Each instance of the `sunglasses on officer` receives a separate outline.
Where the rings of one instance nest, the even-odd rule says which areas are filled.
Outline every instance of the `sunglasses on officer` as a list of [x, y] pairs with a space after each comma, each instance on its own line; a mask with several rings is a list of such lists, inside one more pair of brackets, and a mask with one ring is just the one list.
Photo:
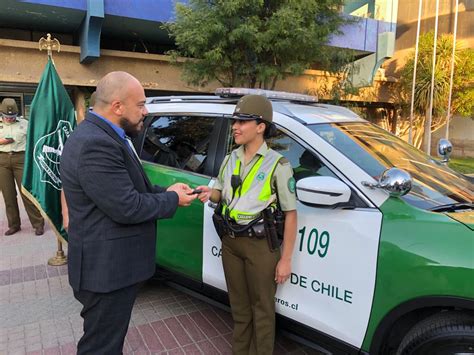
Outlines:
[[15, 115], [0, 114], [2, 115], [0, 116], [4, 119], [2, 120], [11, 121], [15, 121], [17, 117], [16, 113]]

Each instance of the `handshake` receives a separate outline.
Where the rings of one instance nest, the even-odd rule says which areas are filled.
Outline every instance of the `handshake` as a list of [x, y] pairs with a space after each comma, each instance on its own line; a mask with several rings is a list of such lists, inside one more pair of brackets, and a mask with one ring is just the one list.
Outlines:
[[182, 183], [175, 183], [167, 188], [167, 191], [172, 191], [176, 192], [179, 198], [178, 206], [189, 206], [193, 200], [197, 198], [204, 203], [208, 201], [210, 197], [212, 189], [207, 186], [198, 186], [197, 188], [193, 189], [186, 184]]

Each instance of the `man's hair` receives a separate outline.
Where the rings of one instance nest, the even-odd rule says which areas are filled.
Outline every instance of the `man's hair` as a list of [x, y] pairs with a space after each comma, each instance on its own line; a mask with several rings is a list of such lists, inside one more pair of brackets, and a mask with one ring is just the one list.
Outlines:
[[95, 99], [94, 106], [104, 106], [105, 104], [109, 104], [116, 100], [122, 101], [126, 99], [129, 85], [133, 82], [138, 82], [138, 80], [130, 74], [126, 72], [120, 71], [115, 71], [107, 74], [98, 82], [95, 93]]

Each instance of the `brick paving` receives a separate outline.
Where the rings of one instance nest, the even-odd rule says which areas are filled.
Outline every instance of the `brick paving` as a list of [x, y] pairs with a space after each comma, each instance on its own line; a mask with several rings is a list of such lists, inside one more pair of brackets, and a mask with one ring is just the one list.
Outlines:
[[[46, 225], [45, 236], [35, 236], [24, 211], [22, 211], [22, 230], [11, 236], [3, 236], [7, 226], [3, 198], [0, 201], [0, 355], [32, 354], [75, 354], [77, 342], [82, 334], [81, 305], [74, 299], [67, 277], [67, 266], [53, 267], [47, 265], [47, 259], [55, 254], [56, 240], [51, 230]], [[145, 286], [140, 292], [133, 310], [131, 321], [124, 347], [124, 354], [231, 354], [231, 338], [232, 320], [229, 313], [161, 283], [154, 282]], [[277, 335], [275, 354], [321, 354], [281, 335]]]

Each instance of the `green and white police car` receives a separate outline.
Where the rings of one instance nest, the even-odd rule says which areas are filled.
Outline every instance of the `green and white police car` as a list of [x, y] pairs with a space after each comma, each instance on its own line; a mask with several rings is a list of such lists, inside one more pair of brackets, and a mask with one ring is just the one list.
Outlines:
[[[444, 163], [432, 158], [345, 108], [317, 103], [314, 97], [257, 90], [271, 99], [278, 133], [268, 144], [291, 162], [296, 180], [298, 227], [291, 279], [278, 289], [275, 299], [280, 324], [291, 332], [333, 353], [408, 354], [474, 354], [474, 186], [466, 177], [451, 170]], [[166, 186], [178, 181], [194, 186], [213, 183], [223, 158], [233, 147], [229, 118], [240, 95], [256, 92], [241, 89], [221, 89], [213, 96], [156, 97], [147, 99], [148, 114], [143, 132], [134, 142], [149, 178], [154, 183]], [[174, 219], [158, 221], [156, 260], [159, 273], [170, 277], [173, 282], [224, 303], [226, 287], [221, 261], [221, 244], [212, 223], [213, 206], [196, 201], [190, 207], [179, 209]]]

